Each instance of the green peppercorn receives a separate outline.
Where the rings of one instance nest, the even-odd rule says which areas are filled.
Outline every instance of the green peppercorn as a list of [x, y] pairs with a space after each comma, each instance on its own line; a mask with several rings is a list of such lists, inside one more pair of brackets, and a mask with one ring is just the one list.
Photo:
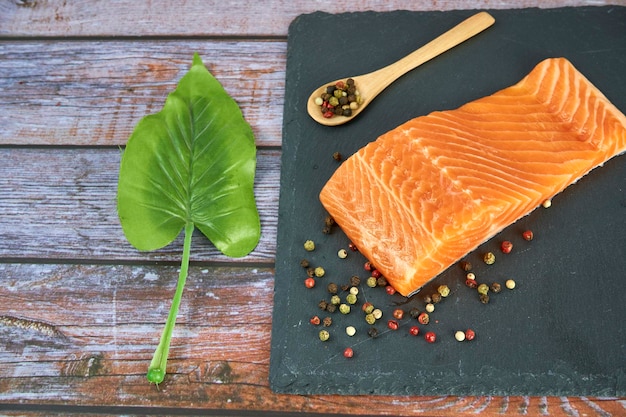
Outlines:
[[369, 303], [365, 303], [363, 307], [363, 311], [367, 314], [371, 314], [375, 308], [373, 304]]
[[495, 254], [492, 252], [488, 252], [484, 254], [483, 260], [486, 264], [491, 265], [495, 263], [496, 259]]
[[371, 313], [367, 314], [366, 313], [365, 320], [366, 322], [371, 325], [375, 323], [376, 321], [376, 320], [373, 314]]
[[336, 295], [336, 294], [332, 296], [330, 301], [332, 305], [337, 305], [341, 304], [341, 300], [339, 296], [340, 295]]
[[489, 289], [488, 285], [483, 283], [484, 284], [480, 284], [477, 288], [478, 293], [481, 294], [485, 295], [488, 293]]
[[440, 285], [437, 290], [439, 294], [443, 297], [447, 297], [450, 293], [450, 288], [446, 285]]
[[328, 102], [331, 106], [335, 107], [338, 106], [339, 102], [338, 98], [334, 96], [330, 98]]
[[348, 294], [346, 297], [346, 301], [347, 303], [352, 305], [356, 304], [357, 300], [357, 296], [354, 294]]
[[314, 273], [316, 277], [322, 277], [325, 275], [325, 271], [323, 267], [318, 266], [318, 267], [315, 268]]
[[350, 305], [346, 304], [340, 304], [339, 307], [339, 311], [343, 314], [349, 314], [351, 310]]
[[371, 288], [375, 288], [377, 285], [377, 280], [375, 277], [369, 276], [366, 282], [367, 286]]
[[329, 332], [325, 330], [321, 330], [319, 333], [319, 339], [323, 342], [329, 340], [330, 337], [330, 333]]
[[315, 248], [315, 243], [311, 240], [306, 240], [304, 243], [304, 249], [307, 251], [313, 251]]

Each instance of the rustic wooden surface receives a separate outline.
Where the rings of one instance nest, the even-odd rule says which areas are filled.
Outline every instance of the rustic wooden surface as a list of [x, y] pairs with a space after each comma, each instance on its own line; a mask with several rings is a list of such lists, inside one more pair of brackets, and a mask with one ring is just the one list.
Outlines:
[[[0, 412], [5, 415], [207, 414], [211, 415], [314, 414], [374, 414], [450, 416], [493, 415], [618, 416], [626, 414], [625, 398], [547, 397], [471, 397], [299, 396], [272, 394], [268, 384], [273, 287], [273, 273], [278, 206], [282, 112], [288, 24], [299, 14], [320, 10], [331, 12], [402, 9], [421, 10], [539, 7], [625, 4], [619, 1], [517, 0], [372, 1], [345, 2], [329, 1], [120, 1], [4, 0], [0, 4]], [[148, 384], [144, 376], [166, 316], [176, 280], [181, 241], [153, 253], [138, 253], [125, 241], [115, 213], [115, 197], [120, 151], [136, 122], [144, 115], [156, 111], [190, 65], [192, 53], [196, 51], [241, 107], [255, 134], [259, 151], [256, 189], [262, 224], [262, 238], [258, 248], [247, 257], [233, 262], [221, 255], [201, 236], [194, 236], [191, 270], [174, 334], [167, 379], [159, 388]]]

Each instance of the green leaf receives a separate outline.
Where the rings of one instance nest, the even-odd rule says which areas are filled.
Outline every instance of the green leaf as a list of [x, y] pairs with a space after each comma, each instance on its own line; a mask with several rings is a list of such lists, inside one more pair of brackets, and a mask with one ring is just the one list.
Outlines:
[[144, 117], [137, 125], [129, 139], [122, 158], [119, 176], [117, 206], [122, 228], [129, 242], [139, 250], [147, 251], [161, 248], [172, 242], [188, 223], [192, 223], [224, 254], [231, 257], [245, 256], [257, 246], [260, 236], [260, 223], [253, 190], [254, 177], [256, 166], [256, 150], [253, 133], [236, 103], [204, 66], [199, 56], [195, 53], [190, 70], [180, 81], [175, 91], [168, 96], [162, 110], [158, 113]]

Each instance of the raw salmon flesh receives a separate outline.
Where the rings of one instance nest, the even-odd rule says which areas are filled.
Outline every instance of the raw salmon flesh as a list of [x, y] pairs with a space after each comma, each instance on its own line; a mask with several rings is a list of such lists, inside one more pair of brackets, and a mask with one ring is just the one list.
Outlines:
[[439, 111], [413, 119], [384, 134], [355, 153], [339, 167], [322, 189], [320, 199], [324, 207], [359, 250], [379, 270], [400, 294], [409, 295], [484, 242], [564, 189], [594, 168], [626, 150], [626, 117], [565, 58], [551, 58], [541, 62], [519, 83], [450, 111]]

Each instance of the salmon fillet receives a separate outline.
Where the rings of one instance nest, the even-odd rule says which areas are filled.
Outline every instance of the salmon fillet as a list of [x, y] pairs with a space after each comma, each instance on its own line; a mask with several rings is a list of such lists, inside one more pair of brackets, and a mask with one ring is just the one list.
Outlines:
[[324, 207], [363, 255], [375, 265], [399, 293], [408, 296], [484, 242], [558, 193], [594, 168], [626, 150], [626, 117], [565, 58], [552, 58], [541, 62], [520, 82], [489, 96], [470, 102], [455, 110], [435, 112], [409, 121], [384, 134], [355, 153], [339, 167], [322, 189], [319, 197]]

